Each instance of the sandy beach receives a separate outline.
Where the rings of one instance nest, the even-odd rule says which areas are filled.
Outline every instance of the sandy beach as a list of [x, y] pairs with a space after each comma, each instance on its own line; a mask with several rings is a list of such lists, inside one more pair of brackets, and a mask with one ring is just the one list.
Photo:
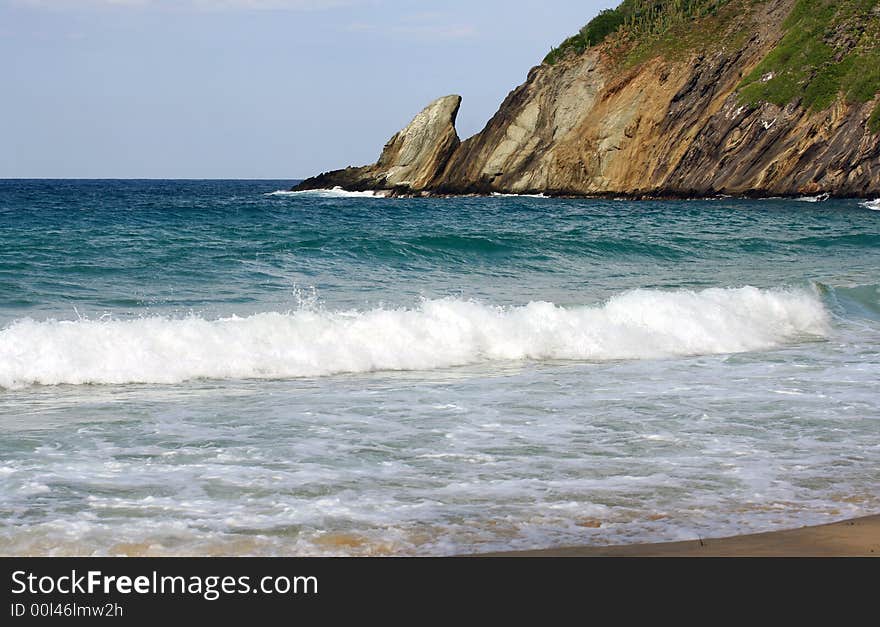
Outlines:
[[587, 546], [485, 554], [485, 556], [512, 557], [876, 557], [880, 556], [880, 514], [818, 526], [723, 538], [665, 543], [610, 546]]

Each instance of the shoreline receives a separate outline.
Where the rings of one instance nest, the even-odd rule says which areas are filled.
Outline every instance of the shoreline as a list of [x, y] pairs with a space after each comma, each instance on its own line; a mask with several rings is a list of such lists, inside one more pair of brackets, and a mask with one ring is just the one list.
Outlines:
[[510, 551], [475, 554], [470, 557], [880, 557], [880, 513], [821, 525], [720, 538], [647, 544], [596, 546], [577, 546], [535, 550]]
[[[62, 550], [59, 554], [59, 545], [47, 542], [24, 551], [0, 550], [0, 557], [58, 558], [79, 557], [176, 558], [197, 557], [254, 557], [313, 558], [327, 557], [359, 559], [368, 558], [406, 558], [491, 557], [778, 557], [880, 557], [880, 513], [816, 525], [716, 538], [703, 538], [681, 541], [608, 545], [581, 545], [536, 549], [525, 549], [438, 555], [404, 554], [393, 552], [350, 554], [263, 552], [264, 547], [244, 539], [235, 545], [219, 544], [200, 551], [166, 552], [159, 550], [149, 539], [122, 541], [98, 553], [87, 550]], [[348, 548], [362, 546], [354, 536], [342, 534], [335, 548]]]
[[717, 192], [706, 194], [690, 193], [685, 191], [665, 190], [628, 192], [624, 191], [587, 193], [570, 190], [548, 189], [532, 189], [516, 191], [500, 189], [482, 188], [454, 190], [434, 189], [415, 190], [403, 187], [389, 188], [385, 187], [336, 185], [329, 187], [303, 187], [301, 183], [286, 190], [278, 190], [286, 193], [339, 192], [350, 194], [368, 194], [378, 198], [430, 199], [507, 197], [526, 197], [573, 200], [665, 201], [768, 200], [788, 200], [812, 202], [823, 202], [829, 200], [852, 200], [872, 202], [880, 198], [880, 194], [869, 194], [865, 195], [819, 191], [814, 193], [804, 192], [783, 192], [775, 193], [758, 189], [735, 193]]

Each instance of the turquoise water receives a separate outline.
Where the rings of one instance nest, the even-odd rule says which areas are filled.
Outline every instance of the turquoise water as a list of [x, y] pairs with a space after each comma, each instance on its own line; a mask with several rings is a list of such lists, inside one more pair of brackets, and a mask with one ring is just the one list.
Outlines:
[[865, 200], [732, 200], [645, 202], [509, 197], [442, 199], [387, 199], [337, 192], [279, 193], [290, 181], [0, 181], [0, 554], [232, 554], [287, 555], [439, 554], [579, 544], [687, 539], [817, 523], [880, 511], [880, 279], [880, 210]]

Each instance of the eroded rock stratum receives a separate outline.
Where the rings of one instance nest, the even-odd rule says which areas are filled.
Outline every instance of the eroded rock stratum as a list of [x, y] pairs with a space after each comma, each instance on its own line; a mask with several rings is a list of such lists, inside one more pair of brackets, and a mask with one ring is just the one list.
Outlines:
[[[453, 95], [436, 100], [388, 142], [376, 164], [326, 173], [303, 182], [297, 189], [340, 187], [352, 190], [385, 190], [397, 194], [537, 193], [568, 195], [627, 196], [795, 195], [827, 193], [838, 196], [870, 196], [880, 194], [880, 138], [871, 120], [878, 98], [856, 101], [841, 94], [824, 107], [809, 106], [798, 93], [786, 104], [743, 98], [744, 79], [766, 65], [790, 28], [795, 0], [737, 1], [725, 3], [724, 12], [685, 24], [682, 28], [716, 28], [718, 34], [679, 45], [660, 44], [646, 51], [618, 38], [532, 69], [526, 82], [512, 91], [481, 132], [461, 143], [453, 126], [462, 98]], [[872, 28], [879, 20], [880, 8], [861, 1], [865, 13], [849, 18], [857, 33], [849, 40], [837, 31], [822, 35], [845, 62], [846, 46], [861, 46], [859, 54], [875, 54]], [[770, 72], [756, 79], [767, 83], [784, 79]]]

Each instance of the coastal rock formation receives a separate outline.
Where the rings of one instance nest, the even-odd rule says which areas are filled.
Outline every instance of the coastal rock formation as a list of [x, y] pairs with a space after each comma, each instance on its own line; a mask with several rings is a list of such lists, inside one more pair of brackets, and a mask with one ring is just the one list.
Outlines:
[[396, 134], [386, 143], [378, 161], [375, 165], [347, 169], [323, 174], [303, 182], [296, 190], [332, 188], [338, 186], [352, 191], [371, 190], [400, 190], [404, 192], [427, 189], [437, 183], [449, 159], [459, 146], [461, 142], [454, 127], [462, 98], [456, 94], [434, 100], [413, 119], [408, 126]]
[[[561, 195], [620, 196], [802, 195], [826, 193], [838, 196], [880, 195], [880, 136], [871, 116], [880, 105], [875, 91], [858, 100], [833, 92], [823, 108], [807, 103], [812, 83], [784, 104], [744, 98], [744, 84], [784, 41], [796, 0], [732, 0], [717, 11], [684, 24], [680, 40], [659, 39], [652, 49], [619, 37], [531, 69], [526, 82], [510, 93], [484, 130], [460, 144], [453, 126], [460, 99], [455, 95], [434, 102], [388, 143], [376, 165], [327, 173], [306, 181], [295, 189], [341, 186], [353, 190], [390, 190], [399, 194], [541, 193]], [[845, 25], [856, 24], [857, 36], [820, 42], [837, 56], [813, 73], [831, 70], [860, 44], [859, 54], [876, 54], [871, 40], [865, 49], [865, 19], [856, 14]], [[781, 79], [770, 72], [753, 80], [754, 87], [772, 86]]]

